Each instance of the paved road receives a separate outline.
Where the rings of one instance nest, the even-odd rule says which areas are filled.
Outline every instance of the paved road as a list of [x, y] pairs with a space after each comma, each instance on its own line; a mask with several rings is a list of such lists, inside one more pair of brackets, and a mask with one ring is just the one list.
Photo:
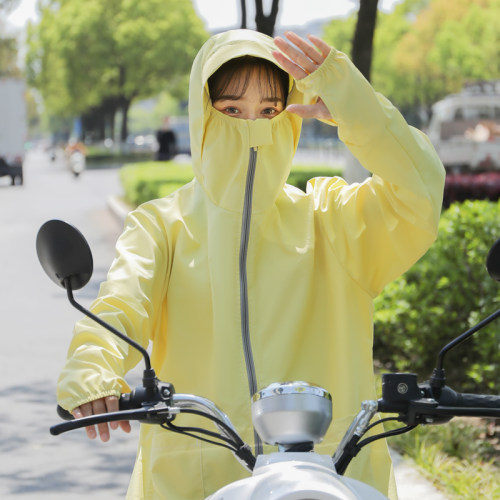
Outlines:
[[51, 163], [45, 153], [34, 151], [29, 154], [26, 162], [25, 185], [21, 187], [10, 187], [6, 178], [0, 178], [0, 327], [2, 344], [0, 350], [0, 498], [22, 500], [88, 499], [90, 494], [94, 500], [124, 498], [135, 455], [137, 428], [130, 437], [118, 431], [109, 444], [89, 442], [81, 430], [54, 438], [48, 433], [49, 426], [58, 421], [55, 412], [55, 384], [64, 360], [73, 324], [81, 315], [68, 304], [64, 290], [57, 287], [44, 274], [38, 262], [35, 251], [35, 236], [42, 223], [51, 218], [61, 218], [76, 225], [85, 234], [94, 252], [94, 277], [86, 288], [74, 295], [86, 306], [94, 296], [112, 259], [114, 243], [122, 226], [107, 209], [106, 199], [109, 194], [120, 192], [117, 170], [87, 171], [77, 180], [59, 163]]

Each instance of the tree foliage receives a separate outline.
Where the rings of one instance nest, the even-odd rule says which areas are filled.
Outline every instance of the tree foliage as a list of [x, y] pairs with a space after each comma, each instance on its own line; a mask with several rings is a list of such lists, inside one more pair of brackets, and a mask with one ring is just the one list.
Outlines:
[[17, 40], [12, 37], [0, 37], [0, 77], [19, 77], [21, 73], [17, 63], [18, 48], [17, 47]]
[[185, 93], [185, 80], [196, 52], [207, 37], [206, 33], [190, 2], [179, 2], [174, 0], [70, 0], [49, 0], [41, 6], [41, 20], [39, 24], [30, 28], [28, 34], [29, 48], [27, 56], [28, 81], [41, 91], [46, 108], [52, 113], [61, 116], [74, 116], [107, 103], [126, 113], [133, 99], [148, 97], [168, 88], [179, 93], [181, 88]]
[[[372, 82], [377, 89], [387, 96], [401, 108], [406, 109], [429, 106], [444, 95], [459, 91], [467, 82], [500, 78], [500, 0], [456, 0], [452, 2], [445, 0], [404, 0], [390, 13], [379, 12], [374, 42], [374, 54], [372, 72]], [[355, 14], [345, 19], [335, 20], [325, 29], [324, 38], [340, 50], [350, 52], [349, 38], [354, 32]]]
[[18, 42], [15, 36], [8, 34], [6, 23], [1, 16], [15, 9], [19, 5], [19, 0], [0, 0], [0, 77], [20, 77], [21, 72], [17, 63], [18, 51]]

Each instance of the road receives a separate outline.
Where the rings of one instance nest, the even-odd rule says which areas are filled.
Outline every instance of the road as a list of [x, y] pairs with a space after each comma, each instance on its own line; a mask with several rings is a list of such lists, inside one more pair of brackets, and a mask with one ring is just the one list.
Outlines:
[[90, 442], [81, 430], [54, 438], [49, 433], [48, 428], [59, 420], [55, 412], [55, 390], [58, 374], [64, 362], [73, 324], [82, 315], [68, 304], [64, 291], [49, 280], [42, 271], [35, 252], [35, 242], [38, 229], [47, 219], [61, 218], [77, 226], [88, 239], [94, 254], [94, 275], [88, 286], [74, 295], [83, 305], [88, 305], [97, 292], [99, 282], [103, 280], [114, 254], [114, 244], [122, 226], [106, 207], [107, 195], [120, 193], [118, 170], [86, 171], [76, 180], [60, 162], [52, 163], [42, 151], [32, 151], [27, 155], [24, 186], [9, 187], [8, 179], [0, 178], [0, 328], [2, 343], [0, 350], [0, 498], [20, 500], [88, 499], [90, 494], [94, 500], [124, 499], [135, 456], [138, 430], [135, 426], [131, 435], [116, 431], [109, 443]]

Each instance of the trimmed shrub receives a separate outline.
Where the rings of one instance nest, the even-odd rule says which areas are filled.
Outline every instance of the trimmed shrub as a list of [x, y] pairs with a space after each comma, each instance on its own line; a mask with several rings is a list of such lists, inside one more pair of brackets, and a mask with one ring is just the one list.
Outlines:
[[[455, 337], [492, 313], [500, 306], [500, 286], [488, 276], [485, 266], [486, 257], [491, 246], [500, 235], [500, 203], [484, 201], [466, 201], [453, 204], [442, 214], [438, 238], [426, 255], [399, 279], [388, 285], [375, 301], [375, 332], [374, 357], [390, 370], [410, 371], [418, 374], [421, 380], [428, 378], [436, 364], [437, 357], [441, 348]], [[500, 366], [498, 359], [500, 344], [500, 321], [492, 323], [446, 355], [444, 364], [448, 384], [461, 392], [466, 391], [499, 392]]]
[[161, 162], [153, 161], [151, 162], [139, 163], [127, 165], [120, 169], [120, 178], [124, 191], [126, 201], [133, 206], [137, 206], [147, 201], [165, 196], [193, 179], [194, 175], [192, 170], [191, 165], [172, 162]]
[[[192, 180], [194, 176], [191, 165], [172, 162], [161, 162], [154, 161], [127, 165], [120, 169], [120, 178], [124, 191], [126, 201], [133, 206], [137, 206], [146, 201], [166, 196], [188, 182]], [[307, 181], [313, 177], [341, 175], [341, 169], [324, 166], [314, 166], [298, 165], [293, 167], [287, 182], [305, 191]]]
[[342, 169], [325, 166], [294, 165], [287, 180], [287, 183], [300, 189], [305, 192], [307, 183], [311, 179], [315, 177], [325, 177], [342, 176]]

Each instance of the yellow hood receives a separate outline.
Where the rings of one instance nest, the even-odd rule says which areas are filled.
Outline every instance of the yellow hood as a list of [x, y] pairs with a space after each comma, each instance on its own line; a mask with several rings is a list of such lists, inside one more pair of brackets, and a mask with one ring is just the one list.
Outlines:
[[[227, 116], [212, 107], [207, 84], [208, 78], [224, 63], [235, 58], [248, 55], [268, 60], [276, 64], [271, 52], [275, 49], [273, 39], [263, 34], [248, 30], [233, 30], [213, 37], [205, 43], [194, 61], [190, 82], [189, 106], [191, 149], [193, 167], [195, 175], [212, 202], [225, 209], [238, 211], [242, 209], [250, 148], [258, 148], [258, 163], [254, 184], [253, 210], [258, 212], [272, 204], [283, 187], [288, 176], [299, 139], [302, 119], [285, 111], [273, 119], [246, 120], [236, 119]], [[295, 82], [291, 78], [288, 103], [301, 103], [303, 95], [295, 87]]]

